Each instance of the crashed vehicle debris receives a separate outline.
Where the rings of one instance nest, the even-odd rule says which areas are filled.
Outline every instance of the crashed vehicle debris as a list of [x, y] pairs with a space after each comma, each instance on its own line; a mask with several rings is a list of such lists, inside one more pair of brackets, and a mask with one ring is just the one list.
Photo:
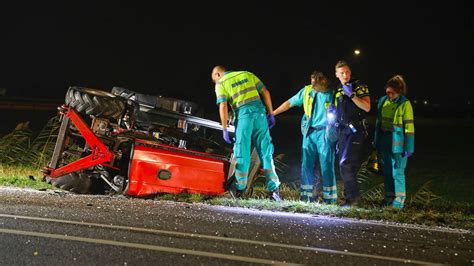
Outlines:
[[[232, 146], [225, 143], [218, 137], [222, 128], [220, 123], [203, 118], [203, 112], [198, 105], [192, 102], [171, 98], [141, 94], [123, 88], [115, 87], [109, 92], [101, 90], [82, 87], [70, 87], [66, 93], [65, 104], [58, 108], [61, 123], [53, 154], [49, 165], [43, 169], [44, 179], [53, 185], [62, 189], [81, 194], [119, 194], [142, 197], [162, 193], [196, 193], [208, 195], [221, 195], [231, 187], [233, 171], [235, 164], [232, 152]], [[260, 163], [254, 151], [249, 180], [250, 184], [258, 173]], [[234, 127], [229, 124], [228, 130], [233, 133]]]

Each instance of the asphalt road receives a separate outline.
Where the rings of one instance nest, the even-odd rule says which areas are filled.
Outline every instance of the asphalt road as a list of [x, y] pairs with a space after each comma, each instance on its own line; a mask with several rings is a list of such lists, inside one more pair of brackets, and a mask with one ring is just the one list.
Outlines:
[[258, 264], [355, 265], [443, 264], [460, 265], [474, 265], [474, 233], [470, 231], [359, 221], [320, 216], [204, 205], [121, 197], [75, 195], [64, 192], [24, 190], [2, 187], [0, 191], [0, 265], [254, 265]]

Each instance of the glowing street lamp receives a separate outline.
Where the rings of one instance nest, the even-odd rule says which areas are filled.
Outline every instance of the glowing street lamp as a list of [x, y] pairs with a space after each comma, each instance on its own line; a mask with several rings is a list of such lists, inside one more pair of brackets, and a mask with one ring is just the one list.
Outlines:
[[359, 49], [355, 49], [354, 52], [355, 55], [360, 55], [361, 51]]

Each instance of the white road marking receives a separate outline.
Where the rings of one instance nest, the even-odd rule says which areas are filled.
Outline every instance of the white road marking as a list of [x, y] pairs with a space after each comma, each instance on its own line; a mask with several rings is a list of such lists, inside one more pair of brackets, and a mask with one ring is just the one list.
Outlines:
[[415, 260], [392, 257], [377, 255], [352, 252], [304, 246], [293, 245], [260, 241], [241, 239], [237, 238], [223, 237], [208, 235], [190, 233], [144, 228], [125, 226], [103, 224], [78, 221], [74, 221], [58, 219], [38, 217], [21, 216], [17, 215], [0, 214], [0, 217], [19, 219], [49, 222], [95, 227], [112, 229], [129, 230], [129, 231], [168, 235], [184, 237], [206, 239], [218, 241], [236, 242], [240, 243], [283, 248], [321, 252], [324, 253], [358, 257], [375, 259], [398, 262], [428, 265], [442, 265], [437, 263]]
[[123, 247], [133, 248], [156, 251], [190, 255], [207, 257], [252, 263], [287, 265], [302, 265], [300, 264], [290, 263], [279, 261], [269, 260], [249, 257], [239, 256], [208, 252], [168, 247], [144, 244], [136, 243], [124, 242], [100, 239], [80, 237], [74, 236], [54, 234], [36, 232], [5, 229], [0, 228], [0, 233], [2, 233], [47, 238], [57, 239], [62, 240], [83, 242], [95, 244], [99, 244]]

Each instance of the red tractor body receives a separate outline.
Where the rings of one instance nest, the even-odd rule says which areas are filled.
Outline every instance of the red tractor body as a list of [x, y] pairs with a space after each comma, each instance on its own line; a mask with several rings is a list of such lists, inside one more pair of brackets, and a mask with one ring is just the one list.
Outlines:
[[[66, 96], [66, 104], [59, 108], [61, 124], [51, 162], [44, 170], [45, 179], [57, 187], [77, 193], [119, 193], [125, 195], [143, 197], [159, 193], [196, 193], [210, 195], [222, 195], [229, 186], [233, 165], [232, 147], [222, 142], [220, 136], [221, 124], [192, 114], [196, 109], [196, 104], [175, 99], [144, 95], [121, 89], [110, 93], [98, 90], [79, 87], [71, 87]], [[218, 132], [217, 136], [210, 134], [212, 129]], [[233, 132], [233, 125], [228, 125], [229, 130]], [[260, 165], [254, 163], [253, 167]]]
[[163, 192], [177, 194], [186, 192], [191, 194], [195, 193], [213, 195], [220, 195], [224, 193], [226, 180], [226, 168], [228, 168], [228, 162], [225, 157], [186, 150], [164, 145], [148, 144], [142, 141], [137, 141], [134, 146], [129, 175], [129, 182], [127, 194], [131, 196], [141, 196], [160, 193]]

